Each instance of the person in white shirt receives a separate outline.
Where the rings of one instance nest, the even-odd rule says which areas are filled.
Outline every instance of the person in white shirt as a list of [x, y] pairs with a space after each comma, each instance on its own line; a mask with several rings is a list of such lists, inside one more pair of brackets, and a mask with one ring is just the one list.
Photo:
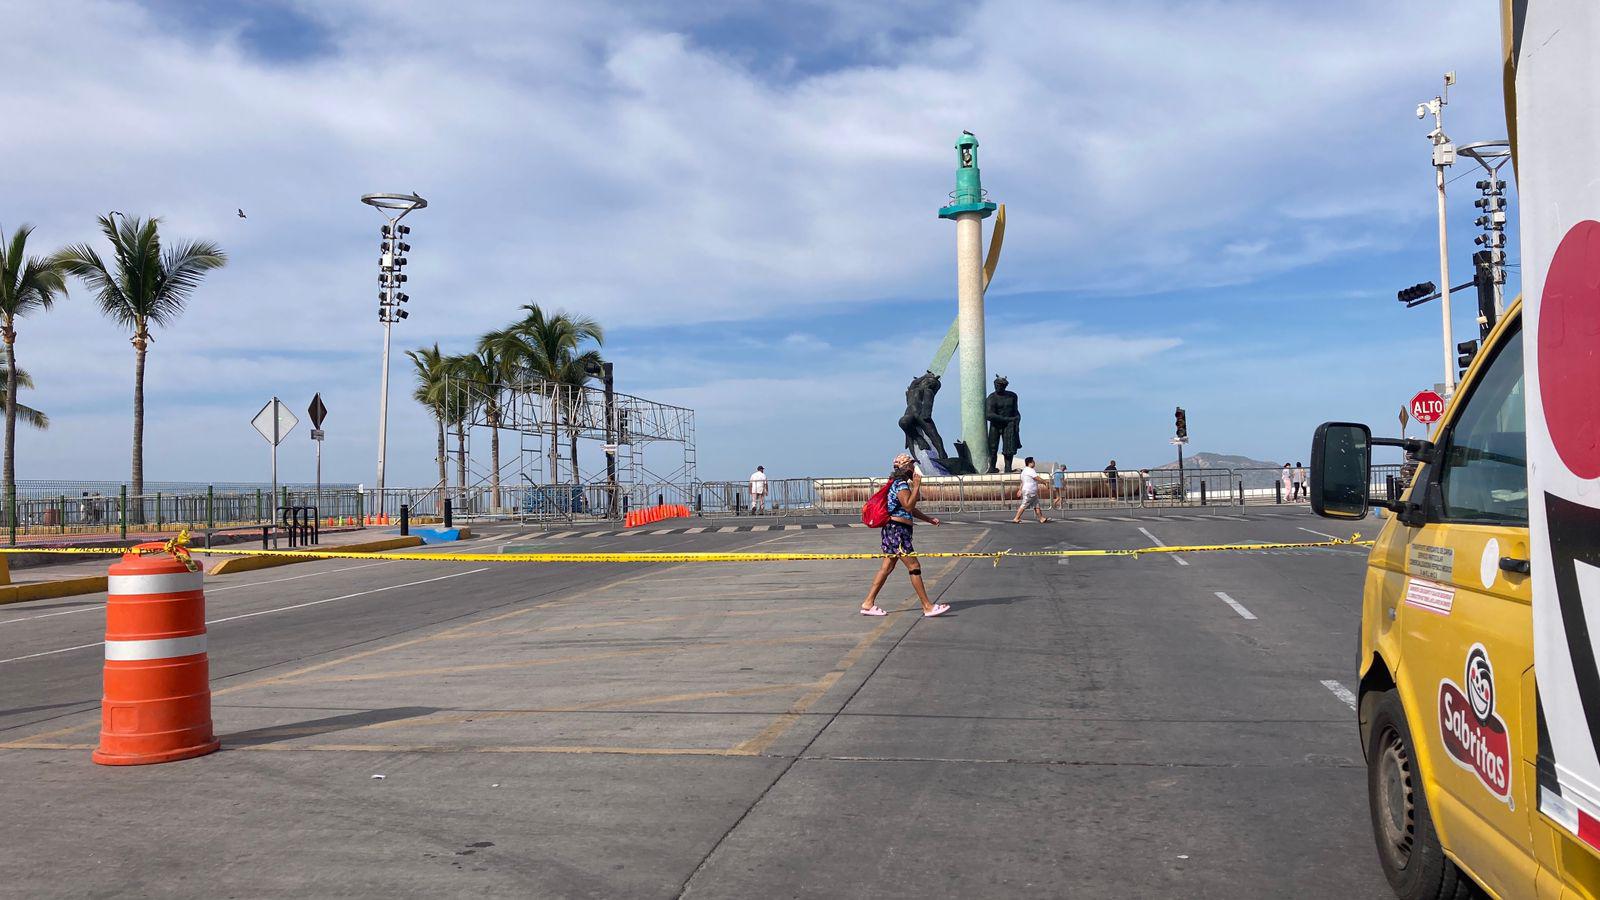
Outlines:
[[1308, 500], [1307, 481], [1307, 473], [1302, 463], [1297, 461], [1294, 468], [1292, 477], [1293, 485], [1293, 499], [1298, 502], [1304, 495]]
[[752, 514], [759, 514], [765, 510], [767, 490], [767, 477], [764, 471], [764, 466], [758, 466], [750, 477], [751, 509]]
[[1021, 502], [1013, 522], [1020, 524], [1022, 513], [1031, 509], [1041, 524], [1051, 521], [1043, 515], [1039, 505], [1039, 485], [1048, 481], [1047, 477], [1039, 475], [1034, 466], [1034, 458], [1030, 456], [1025, 458], [1021, 476]]

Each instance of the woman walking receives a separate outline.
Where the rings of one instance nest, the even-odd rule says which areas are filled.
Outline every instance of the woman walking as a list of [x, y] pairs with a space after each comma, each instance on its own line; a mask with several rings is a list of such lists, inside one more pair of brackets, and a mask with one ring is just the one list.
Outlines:
[[881, 531], [881, 544], [885, 557], [871, 584], [870, 590], [860, 609], [862, 616], [884, 616], [888, 612], [876, 604], [876, 598], [898, 561], [904, 562], [914, 589], [922, 606], [924, 618], [942, 615], [950, 609], [948, 604], [935, 604], [929, 599], [923, 580], [919, 562], [914, 554], [912, 538], [914, 519], [920, 519], [935, 526], [940, 524], [938, 519], [919, 512], [916, 508], [922, 476], [915, 469], [915, 462], [909, 454], [901, 453], [892, 462], [891, 483], [887, 498], [889, 518]]

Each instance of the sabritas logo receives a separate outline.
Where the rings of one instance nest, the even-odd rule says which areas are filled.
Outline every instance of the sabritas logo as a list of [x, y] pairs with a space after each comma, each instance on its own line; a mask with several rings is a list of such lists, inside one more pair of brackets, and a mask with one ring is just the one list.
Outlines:
[[1466, 658], [1465, 689], [1448, 679], [1441, 680], [1439, 691], [1439, 718], [1443, 744], [1447, 752], [1458, 765], [1474, 772], [1480, 781], [1497, 799], [1509, 803], [1511, 799], [1511, 765], [1508, 730], [1503, 720], [1495, 712], [1495, 689], [1493, 669], [1483, 644], [1474, 644]]

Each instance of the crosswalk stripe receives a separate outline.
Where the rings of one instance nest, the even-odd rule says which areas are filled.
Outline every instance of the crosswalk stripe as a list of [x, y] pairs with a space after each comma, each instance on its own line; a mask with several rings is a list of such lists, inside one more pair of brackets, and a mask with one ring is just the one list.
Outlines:
[[725, 526], [717, 529], [716, 533], [720, 534], [731, 533], [740, 530], [735, 526]]
[[750, 530], [754, 532], [765, 532], [769, 530], [773, 526], [762, 525], [760, 526], [753, 526]]
[[673, 534], [676, 529], [662, 529], [649, 532], [649, 534], [653, 536]]
[[708, 529], [705, 527], [694, 527], [696, 528], [691, 528], [684, 532], [686, 534], [699, 534], [704, 532]]

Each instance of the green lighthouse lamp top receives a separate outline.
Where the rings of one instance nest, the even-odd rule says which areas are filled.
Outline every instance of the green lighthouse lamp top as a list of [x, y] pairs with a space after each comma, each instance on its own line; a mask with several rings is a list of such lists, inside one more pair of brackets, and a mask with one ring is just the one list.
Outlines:
[[956, 177], [956, 189], [950, 194], [951, 203], [939, 210], [939, 217], [953, 219], [962, 213], [975, 212], [986, 218], [996, 209], [996, 204], [988, 201], [982, 187], [977, 157], [978, 141], [971, 132], [964, 131], [955, 144], [958, 155], [958, 165]]

